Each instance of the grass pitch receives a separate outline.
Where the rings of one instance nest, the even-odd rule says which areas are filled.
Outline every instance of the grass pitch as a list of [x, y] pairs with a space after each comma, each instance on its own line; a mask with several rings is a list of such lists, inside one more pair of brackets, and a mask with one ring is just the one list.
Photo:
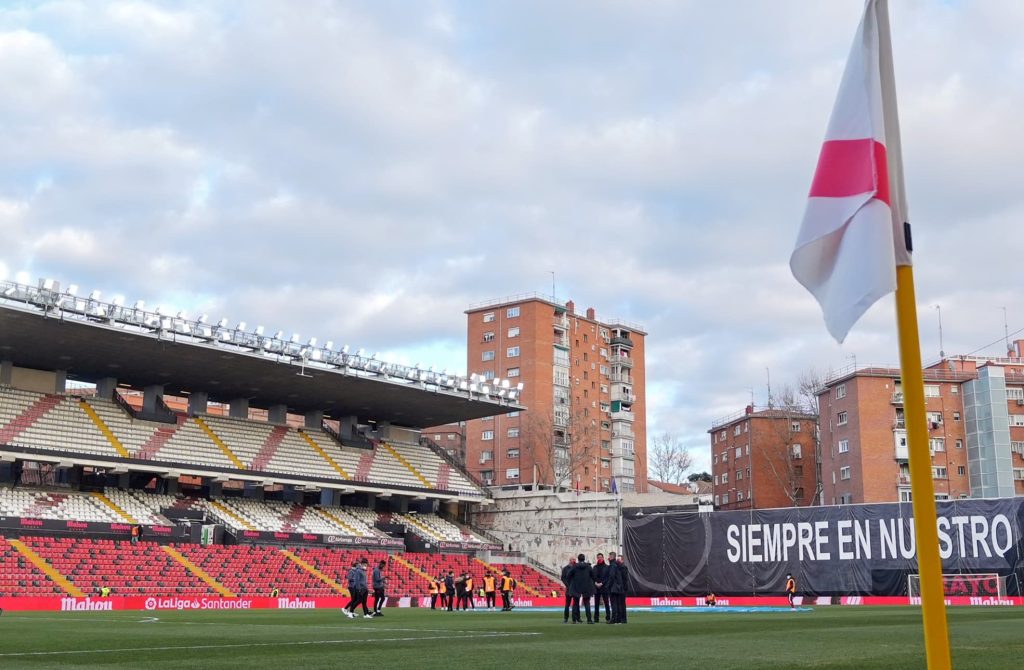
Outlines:
[[[233, 612], [4, 613], [0, 618], [0, 668], [247, 668], [444, 668], [448, 670], [492, 668], [698, 668], [718, 670], [764, 668], [898, 669], [924, 667], [920, 609], [907, 607], [872, 608], [835, 606], [794, 613], [631, 613], [628, 625], [563, 625], [560, 612], [485, 612], [451, 613], [412, 609], [389, 609], [383, 618], [347, 620], [336, 610], [276, 610]], [[955, 668], [986, 670], [1019, 667], [1024, 654], [1024, 608], [952, 608], [948, 610]]]

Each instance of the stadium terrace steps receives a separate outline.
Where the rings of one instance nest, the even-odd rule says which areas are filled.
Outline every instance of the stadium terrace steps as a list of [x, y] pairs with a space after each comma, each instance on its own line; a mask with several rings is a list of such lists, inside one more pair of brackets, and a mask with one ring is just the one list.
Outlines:
[[92, 492], [91, 495], [102, 504], [107, 506], [124, 520], [132, 524], [137, 524], [140, 522], [129, 514], [126, 511], [116, 504], [107, 496], [103, 493], [97, 492]]
[[317, 568], [290, 551], [282, 548], [280, 552], [299, 567], [312, 575], [329, 586], [340, 594], [347, 596], [351, 595], [347, 588], [344, 587], [336, 581], [332, 579]]
[[329, 521], [337, 525], [344, 530], [347, 534], [355, 536], [364, 536], [365, 534], [346, 521], [341, 518], [341, 516], [322, 508], [314, 508], [313, 512], [324, 517]]
[[19, 596], [45, 596], [64, 595], [67, 593], [45, 573], [12, 546], [4, 537], [0, 536], [0, 597]]
[[181, 553], [171, 546], [163, 546], [162, 550], [183, 566], [191, 573], [207, 584], [218, 593], [226, 597], [235, 597], [234, 593], [216, 580], [201, 568], [192, 562]]
[[247, 470], [246, 466], [228, 446], [201, 417], [193, 417], [193, 421], [205, 432], [210, 439], [221, 451], [226, 456], [233, 466], [240, 470]]
[[415, 574], [419, 576], [428, 582], [432, 581], [434, 577], [413, 563], [407, 560], [401, 556], [396, 554], [392, 558]]
[[258, 530], [255, 526], [222, 503], [217, 501], [208, 501], [208, 508], [228, 520], [234, 521], [231, 525], [238, 526], [247, 530]]
[[69, 595], [75, 597], [84, 597], [84, 593], [57, 570], [22, 541], [10, 539], [7, 543], [25, 557], [31, 563], [48, 576], [51, 580], [57, 584]]
[[448, 464], [442, 462], [439, 467], [437, 481], [437, 489], [446, 490], [449, 488], [449, 483], [451, 468]]
[[[505, 566], [499, 566], [488, 563], [478, 558], [474, 558], [473, 560], [483, 566], [487, 570], [499, 574], [505, 569]], [[543, 594], [533, 587], [522, 580], [519, 585], [531, 595], [535, 597], [543, 597]]]
[[381, 442], [380, 445], [396, 459], [400, 463], [407, 469], [422, 483], [425, 488], [435, 488], [433, 484], [429, 481], [394, 447], [390, 444], [386, 442]]
[[288, 433], [288, 428], [284, 426], [276, 426], [266, 438], [257, 455], [252, 464], [252, 470], [264, 470], [276, 454], [278, 449]]
[[360, 455], [358, 466], [356, 474], [356, 479], [362, 481], [370, 481], [370, 472], [374, 462], [375, 452], [373, 451], [366, 451]]
[[338, 474], [345, 479], [353, 479], [327, 452], [320, 443], [319, 443], [306, 431], [299, 431], [299, 433], [313, 451], [318, 455]]
[[130, 458], [130, 454], [96, 411], [84, 398], [79, 398], [79, 402], [78, 406], [82, 409], [94, 424], [99, 431], [104, 435], [114, 450], [123, 458]]
[[[0, 431], [0, 444], [12, 443], [23, 433], [34, 426], [37, 421], [56, 407], [61, 401], [60, 396], [42, 395], [12, 416], [6, 412], [7, 417], [0, 413], [0, 423], [4, 422], [5, 418], [9, 419]], [[18, 393], [23, 401], [27, 399], [22, 392], [15, 392], [11, 389], [6, 389], [4, 395]]]
[[149, 438], [135, 454], [135, 458], [146, 460], [157, 460], [161, 449], [176, 432], [176, 428], [160, 427], [155, 430]]

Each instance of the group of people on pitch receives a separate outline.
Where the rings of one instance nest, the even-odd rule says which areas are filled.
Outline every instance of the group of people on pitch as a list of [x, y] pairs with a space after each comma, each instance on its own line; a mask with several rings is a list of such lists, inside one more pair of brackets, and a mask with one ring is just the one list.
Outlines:
[[[361, 605], [364, 619], [384, 616], [382, 609], [387, 603], [386, 587], [387, 577], [384, 572], [386, 561], [381, 560], [372, 572], [372, 576], [368, 577], [368, 561], [365, 557], [353, 564], [346, 576], [347, 586], [350, 593], [351, 600], [343, 609], [345, 616], [351, 619], [356, 617], [355, 610]], [[370, 584], [373, 586], [374, 602], [372, 613], [367, 604]]]
[[[435, 610], [440, 599], [441, 608], [450, 611], [465, 611], [470, 608], [475, 610], [474, 595], [475, 581], [468, 571], [458, 576], [450, 569], [446, 575], [441, 575], [429, 582], [430, 609]], [[502, 611], [510, 611], [513, 607], [513, 595], [517, 584], [515, 579], [511, 577], [508, 570], [503, 570], [500, 575], [495, 575], [492, 571], [488, 571], [483, 578], [480, 592], [485, 601], [485, 608], [490, 610], [496, 607], [496, 595], [499, 590], [502, 597]]]
[[[622, 556], [617, 557], [615, 552], [609, 552], [607, 564], [602, 553], [598, 553], [594, 565], [589, 564], [582, 553], [575, 557], [570, 557], [568, 564], [561, 570], [561, 580], [565, 587], [564, 623], [574, 623], [582, 623], [580, 605], [582, 600], [585, 611], [587, 624], [600, 623], [601, 604], [604, 604], [606, 624], [627, 624], [626, 597], [629, 576], [627, 567]], [[592, 618], [590, 605], [592, 596], [594, 600], [594, 614]]]

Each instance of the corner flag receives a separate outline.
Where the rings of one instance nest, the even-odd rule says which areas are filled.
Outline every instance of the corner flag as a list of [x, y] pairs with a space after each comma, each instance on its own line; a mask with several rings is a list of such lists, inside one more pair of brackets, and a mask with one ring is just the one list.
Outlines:
[[812, 293], [822, 307], [827, 328], [837, 341], [842, 342], [855, 322], [878, 299], [896, 289], [896, 265], [912, 264], [904, 240], [903, 222], [907, 220], [891, 52], [887, 30], [883, 40], [879, 30], [879, 12], [886, 12], [885, 5], [875, 0], [868, 1], [852, 47], [812, 181], [807, 206], [790, 264], [794, 277]]
[[949, 670], [951, 663], [941, 572], [934, 488], [932, 478], [918, 326], [896, 102], [887, 0], [867, 0], [842, 80], [812, 184], [808, 204], [790, 264], [795, 278], [815, 296], [822, 308], [828, 331], [841, 343], [860, 316], [881, 297], [894, 291], [903, 385], [912, 498], [926, 655], [929, 670]]

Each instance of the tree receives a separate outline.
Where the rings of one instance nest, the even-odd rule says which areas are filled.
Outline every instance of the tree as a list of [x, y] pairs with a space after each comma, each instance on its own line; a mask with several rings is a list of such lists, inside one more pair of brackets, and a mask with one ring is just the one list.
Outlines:
[[550, 412], [529, 411], [525, 413], [521, 435], [521, 449], [532, 457], [537, 473], [537, 484], [545, 484], [560, 488], [572, 488], [578, 480], [580, 490], [600, 488], [601, 477], [599, 460], [600, 448], [600, 412], [577, 398], [571, 398], [568, 394], [555, 402]]
[[677, 434], [666, 432], [655, 436], [649, 443], [648, 456], [648, 467], [650, 473], [656, 481], [677, 485], [684, 481], [686, 474], [693, 465], [693, 458]]
[[[823, 486], [820, 474], [819, 442], [816, 421], [818, 415], [816, 391], [823, 386], [823, 376], [814, 369], [809, 369], [799, 374], [796, 386], [784, 385], [769, 397], [769, 408], [765, 416], [770, 427], [769, 439], [761, 444], [761, 457], [779, 488], [794, 506], [818, 503]], [[797, 450], [798, 433], [802, 433], [808, 419], [815, 419], [812, 437], [812, 453], [805, 454], [802, 449]], [[814, 492], [809, 498], [804, 486], [806, 466], [813, 469]]]
[[693, 482], [712, 482], [712, 475], [705, 471], [697, 473], [697, 472], [692, 473], [687, 477], [688, 481]]

